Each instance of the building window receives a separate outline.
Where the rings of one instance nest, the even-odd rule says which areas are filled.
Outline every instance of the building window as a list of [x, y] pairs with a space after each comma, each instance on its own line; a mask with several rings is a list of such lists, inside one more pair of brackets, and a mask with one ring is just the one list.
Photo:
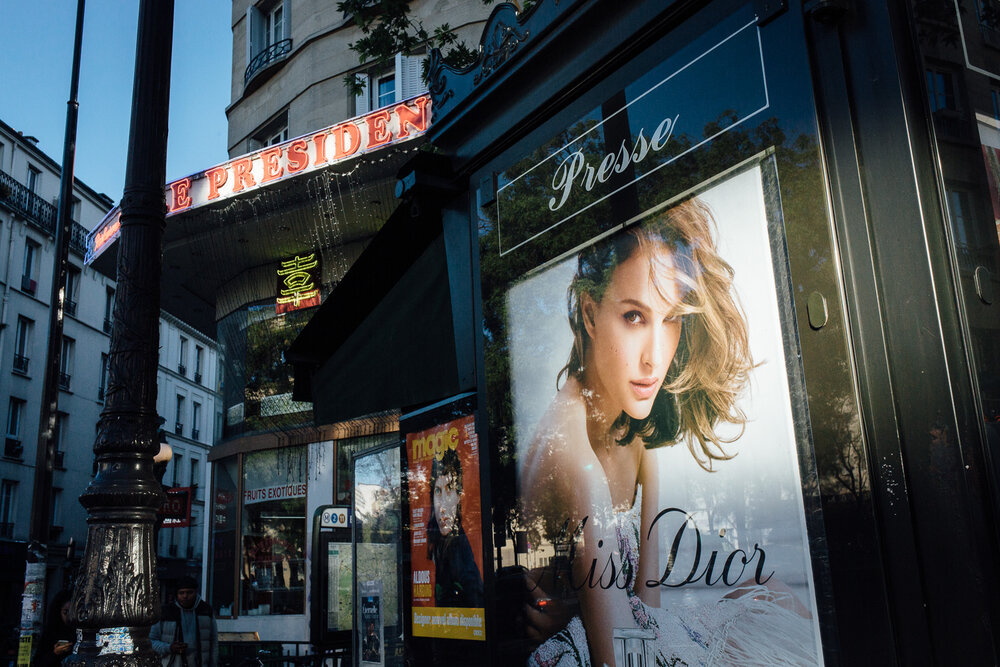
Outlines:
[[25, 402], [21, 399], [14, 397], [10, 397], [9, 403], [4, 451], [4, 456], [8, 458], [21, 459], [23, 452], [23, 448], [20, 436], [20, 427], [23, 414], [23, 410]]
[[56, 419], [52, 439], [54, 451], [54, 467], [61, 469], [65, 469], [65, 441], [68, 424], [68, 414], [63, 412], [57, 412]]
[[62, 489], [57, 487], [53, 487], [51, 497], [51, 507], [50, 526], [54, 537], [63, 531], [63, 527], [61, 521]]
[[16, 509], [17, 490], [18, 482], [4, 479], [0, 484], [0, 537], [12, 538], [13, 534], [13, 528]]
[[200, 419], [201, 405], [197, 402], [193, 402], [192, 413], [192, 425], [191, 438], [195, 440], [199, 440], [200, 432]]
[[953, 77], [950, 73], [927, 69], [926, 74], [930, 107], [932, 112], [936, 112], [942, 110], [957, 110], [954, 83]]
[[73, 357], [75, 342], [72, 338], [63, 337], [60, 361], [59, 388], [65, 391], [69, 391], [73, 364]]
[[101, 357], [100, 376], [98, 392], [98, 401], [105, 401], [107, 383], [108, 367], [108, 363], [109, 359], [108, 354], [102, 353]]
[[187, 338], [181, 336], [179, 340], [178, 371], [181, 375], [186, 375]]
[[190, 486], [195, 487], [200, 486], [200, 460], [192, 457], [190, 465]]
[[249, 150], [254, 151], [269, 146], [281, 143], [288, 140], [288, 119], [287, 110], [280, 113], [268, 122], [252, 135], [249, 140]]
[[172, 486], [177, 487], [180, 485], [182, 477], [181, 471], [184, 458], [182, 454], [177, 453], [172, 457], [173, 463]]
[[290, 0], [280, 0], [272, 3], [265, 3], [261, 6], [250, 5], [247, 10], [246, 20], [247, 36], [247, 67], [244, 74], [244, 81], [248, 82], [254, 74], [266, 68], [269, 64], [281, 59], [291, 51], [289, 12]]
[[184, 396], [178, 394], [176, 397], [175, 424], [175, 433], [178, 435], [183, 435], [184, 404]]
[[21, 288], [24, 292], [34, 295], [37, 289], [37, 279], [39, 268], [40, 245], [32, 240], [28, 238], [25, 243], [24, 259], [21, 283]]
[[70, 216], [72, 221], [78, 224], [80, 223], [81, 201], [79, 198], [74, 196], [72, 199], [71, 205]]
[[75, 316], [77, 311], [77, 306], [79, 295], [79, 287], [81, 274], [80, 270], [73, 267], [67, 267], [66, 279], [64, 289], [64, 310], [67, 314]]
[[114, 304], [115, 298], [115, 290], [110, 287], [106, 287], [106, 294], [104, 318], [104, 332], [110, 334], [112, 330]]
[[37, 189], [40, 183], [41, 177], [41, 171], [29, 164], [27, 169], [26, 186], [29, 191], [33, 193], [37, 193]]
[[196, 383], [201, 383], [202, 379], [202, 368], [204, 348], [200, 346], [195, 346], [195, 358], [194, 379]]
[[26, 375], [29, 369], [31, 333], [33, 328], [33, 321], [22, 316], [18, 316], [16, 331], [15, 331], [13, 372]]
[[377, 79], [377, 103], [376, 108], [380, 108], [387, 105], [392, 104], [396, 101], [395, 93], [396, 91], [395, 72], [382, 76]]
[[358, 73], [356, 76], [362, 90], [355, 99], [356, 113], [360, 114], [405, 100], [425, 92], [427, 88], [423, 81], [423, 63], [426, 57], [421, 55], [411, 56], [396, 54], [393, 67], [387, 71], [369, 72]]

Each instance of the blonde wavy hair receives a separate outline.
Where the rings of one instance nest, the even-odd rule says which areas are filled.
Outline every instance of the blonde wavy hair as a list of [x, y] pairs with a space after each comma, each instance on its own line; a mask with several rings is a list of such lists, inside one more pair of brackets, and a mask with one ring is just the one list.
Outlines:
[[[580, 296], [586, 294], [599, 303], [616, 267], [638, 251], [650, 256], [650, 278], [659, 295], [669, 301], [669, 281], [675, 282], [682, 297], [676, 311], [683, 318], [679, 346], [649, 416], [639, 421], [622, 412], [612, 425], [612, 432], [623, 431], [616, 443], [625, 446], [638, 435], [648, 449], [673, 444], [683, 439], [700, 467], [711, 471], [713, 461], [731, 459], [723, 445], [738, 439], [747, 420], [735, 401], [747, 383], [754, 364], [750, 354], [746, 318], [733, 292], [733, 268], [717, 254], [714, 237], [715, 222], [708, 205], [693, 197], [579, 253], [577, 272], [567, 292], [569, 322], [575, 339], [568, 363], [559, 373], [557, 386], [567, 374], [582, 380], [589, 339], [584, 323]], [[722, 422], [742, 427], [734, 438], [722, 438], [715, 429]], [[667, 248], [671, 262], [664, 262], [654, 250]]]

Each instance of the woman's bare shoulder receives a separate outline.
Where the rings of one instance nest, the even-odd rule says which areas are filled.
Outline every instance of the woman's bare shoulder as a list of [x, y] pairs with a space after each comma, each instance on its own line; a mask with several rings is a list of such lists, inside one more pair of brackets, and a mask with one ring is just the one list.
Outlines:
[[572, 464], [580, 461], [581, 456], [592, 455], [586, 431], [586, 413], [576, 380], [571, 378], [556, 394], [539, 423], [529, 443], [520, 454], [519, 471], [522, 493], [529, 492], [540, 483], [549, 486], [554, 483], [561, 485], [572, 485], [573, 472], [578, 466]]

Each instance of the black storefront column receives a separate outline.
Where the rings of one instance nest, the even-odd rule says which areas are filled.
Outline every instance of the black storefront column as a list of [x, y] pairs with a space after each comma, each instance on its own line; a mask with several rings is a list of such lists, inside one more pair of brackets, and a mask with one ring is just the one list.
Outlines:
[[148, 640], [149, 628], [159, 617], [159, 595], [155, 567], [154, 525], [163, 494], [153, 469], [153, 458], [158, 450], [156, 402], [158, 348], [159, 285], [165, 208], [164, 189], [173, 10], [173, 0], [144, 0], [140, 7], [128, 161], [121, 216], [122, 221], [106, 407], [101, 416], [96, 443], [97, 475], [80, 500], [89, 512], [89, 534], [79, 584], [74, 594], [71, 617], [81, 633], [70, 664], [158, 665], [159, 661]]

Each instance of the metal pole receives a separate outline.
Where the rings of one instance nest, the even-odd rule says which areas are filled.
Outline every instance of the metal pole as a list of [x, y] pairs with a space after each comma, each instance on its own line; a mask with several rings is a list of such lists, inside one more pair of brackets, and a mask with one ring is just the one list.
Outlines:
[[159, 617], [159, 589], [155, 568], [154, 523], [164, 496], [155, 474], [153, 459], [159, 448], [156, 404], [158, 349], [159, 290], [163, 230], [166, 210], [164, 194], [173, 0], [142, 0], [140, 6], [129, 148], [124, 195], [122, 200], [116, 296], [109, 362], [109, 375], [106, 402], [99, 424], [95, 448], [98, 473], [80, 500], [88, 511], [89, 534], [83, 561], [71, 607], [71, 620], [78, 628], [78, 640], [68, 664], [112, 666], [140, 665], [158, 667], [160, 660], [148, 641], [149, 628]]
[[78, 88], [85, 0], [78, 0], [69, 98], [67, 109], [59, 198], [55, 234], [55, 257], [50, 295], [48, 342], [39, 421], [39, 432], [36, 450], [29, 537], [30, 541], [25, 572], [18, 666], [27, 665], [34, 650], [34, 638], [40, 631], [46, 597], [46, 567], [51, 515], [51, 495], [54, 460], [53, 438], [57, 419], [63, 335], [65, 288], [71, 226], [75, 152], [78, 112]]

